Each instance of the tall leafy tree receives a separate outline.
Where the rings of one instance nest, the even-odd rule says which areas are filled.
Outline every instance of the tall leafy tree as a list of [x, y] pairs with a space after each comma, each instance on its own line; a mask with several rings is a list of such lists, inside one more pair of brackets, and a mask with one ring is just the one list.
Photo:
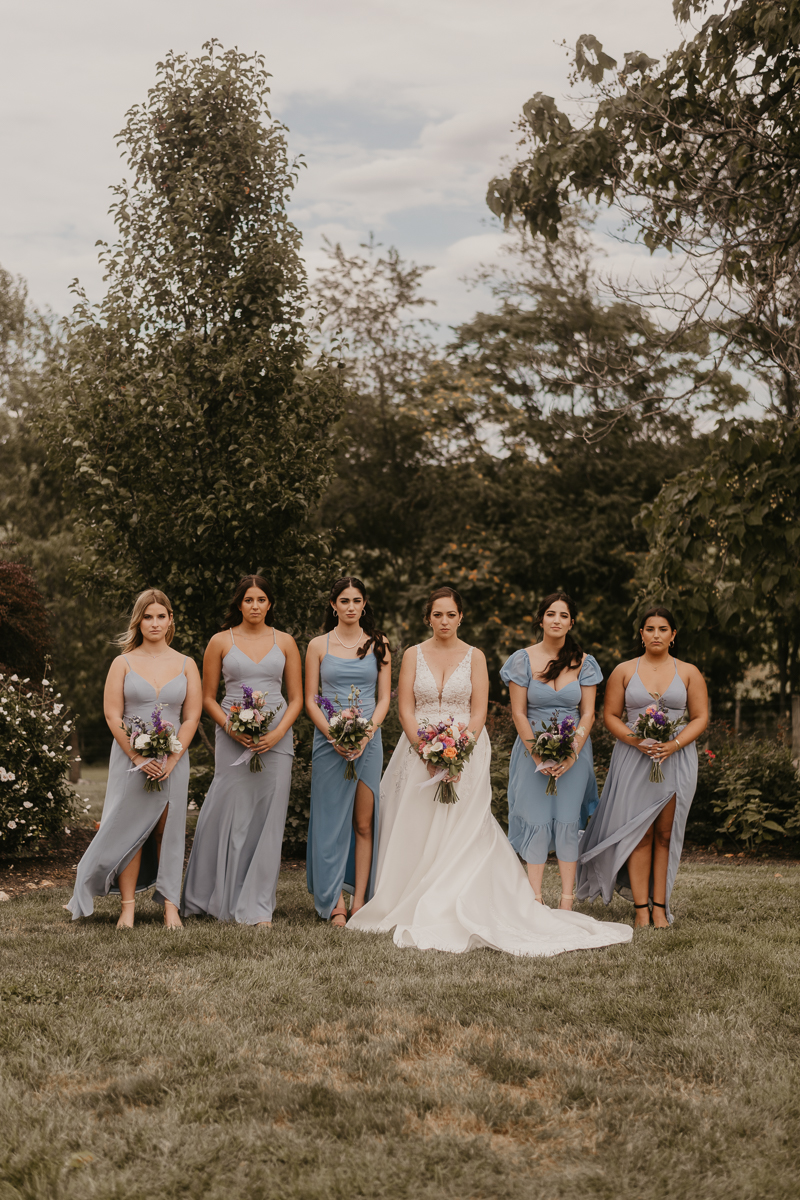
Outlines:
[[[653, 354], [668, 353], [687, 329], [700, 328], [713, 337], [713, 363], [719, 366], [727, 354], [760, 373], [771, 386], [777, 410], [791, 417], [798, 413], [800, 370], [800, 292], [796, 283], [800, 237], [800, 0], [741, 0], [708, 17], [698, 31], [660, 62], [637, 50], [625, 54], [622, 69], [592, 34], [579, 37], [575, 54], [575, 76], [595, 89], [575, 125], [549, 96], [537, 92], [522, 108], [527, 152], [506, 177], [492, 180], [487, 201], [494, 212], [508, 220], [516, 214], [549, 241], [558, 238], [564, 211], [578, 198], [608, 202], [627, 218], [625, 229], [653, 251], [661, 249], [681, 255], [681, 271], [663, 278], [648, 300], [662, 311], [671, 310]], [[710, 8], [709, 0], [674, 0], [675, 15], [683, 21]], [[584, 363], [601, 383], [604, 363]], [[633, 355], [627, 368], [633, 377], [642, 368]]]
[[270, 119], [265, 61], [210, 41], [199, 59], [170, 53], [157, 67], [157, 81], [144, 103], [131, 109], [119, 138], [132, 175], [114, 190], [113, 212], [119, 239], [100, 251], [108, 287], [103, 302], [94, 307], [80, 288], [68, 331], [65, 366], [55, 377], [55, 427], [60, 439], [54, 458], [74, 484], [72, 492], [93, 557], [86, 571], [121, 610], [142, 585], [162, 586], [174, 602], [181, 646], [197, 654], [216, 624], [233, 583], [241, 573], [262, 568], [274, 579], [284, 622], [301, 631], [317, 586], [317, 565], [327, 546], [324, 536], [311, 530], [306, 519], [328, 477], [331, 425], [339, 404], [337, 386], [324, 360], [310, 367], [305, 318], [306, 282], [299, 237], [285, 210], [296, 177], [283, 126]]

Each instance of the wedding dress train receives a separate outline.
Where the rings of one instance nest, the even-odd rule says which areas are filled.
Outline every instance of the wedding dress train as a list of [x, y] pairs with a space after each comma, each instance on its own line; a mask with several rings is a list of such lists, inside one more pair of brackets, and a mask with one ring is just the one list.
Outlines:
[[[552, 956], [569, 950], [590, 949], [631, 941], [631, 926], [593, 919], [578, 913], [552, 910], [535, 900], [526, 873], [501, 828], [491, 814], [490, 741], [484, 730], [456, 788], [460, 800], [449, 806], [433, 800], [435, 788], [419, 788], [429, 780], [427, 769], [402, 735], [381, 782], [375, 895], [348, 923], [347, 930], [393, 932], [396, 945], [460, 953], [483, 946], [519, 955]], [[420, 725], [448, 717], [469, 721], [471, 694], [471, 648], [445, 684], [441, 696], [421, 650], [418, 646], [414, 689], [416, 718]]]

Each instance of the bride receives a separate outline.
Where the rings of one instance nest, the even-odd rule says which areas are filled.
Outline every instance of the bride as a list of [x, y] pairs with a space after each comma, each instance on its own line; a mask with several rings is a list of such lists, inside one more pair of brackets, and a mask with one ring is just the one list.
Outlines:
[[[393, 931], [397, 946], [460, 952], [484, 946], [520, 955], [551, 956], [569, 950], [594, 948], [631, 941], [632, 929], [627, 925], [602, 922], [575, 912], [552, 910], [537, 901], [515, 852], [491, 814], [490, 745], [485, 729], [489, 684], [484, 654], [457, 637], [464, 610], [459, 594], [449, 587], [433, 591], [424, 616], [433, 633], [431, 639], [405, 652], [399, 682], [399, 709], [403, 732], [381, 783], [376, 886], [373, 898], [352, 916], [346, 928], [367, 931]], [[434, 801], [435, 787], [425, 787], [430, 771], [413, 750], [419, 725], [449, 717], [467, 722], [479, 739], [456, 787], [458, 802], [447, 805]]]

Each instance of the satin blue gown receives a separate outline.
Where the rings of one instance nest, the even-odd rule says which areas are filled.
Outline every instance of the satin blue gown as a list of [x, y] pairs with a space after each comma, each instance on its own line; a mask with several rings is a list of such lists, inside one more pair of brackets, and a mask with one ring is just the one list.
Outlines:
[[[355, 884], [355, 836], [352, 824], [356, 788], [359, 779], [371, 790], [374, 798], [373, 835], [373, 857], [366, 897], [371, 900], [374, 890], [377, 861], [377, 831], [379, 827], [379, 797], [383, 760], [381, 733], [379, 729], [354, 764], [357, 778], [348, 782], [344, 777], [346, 763], [319, 730], [315, 730], [312, 755], [312, 773], [307, 858], [307, 890], [313, 894], [316, 911], [324, 919], [328, 920], [342, 890], [353, 895]], [[339, 707], [345, 706], [352, 686], [361, 689], [360, 702], [364, 717], [370, 718], [375, 710], [378, 664], [371, 650], [364, 658], [346, 659], [334, 657], [326, 650], [320, 664], [320, 693]]]
[[[184, 886], [182, 914], [209, 915], [219, 920], [252, 925], [273, 919], [293, 761], [293, 734], [291, 728], [272, 749], [261, 756], [262, 772], [250, 772], [249, 760], [234, 766], [244, 749], [218, 725], [215, 740], [215, 774], [199, 816]], [[266, 693], [266, 709], [276, 711], [269, 728], [279, 725], [287, 705], [281, 691], [286, 658], [275, 640], [269, 652], [256, 664], [236, 644], [231, 630], [232, 645], [221, 662], [226, 692], [221, 706], [227, 714], [232, 704], [242, 702], [242, 684]]]
[[[692, 743], [669, 756], [662, 764], [664, 783], [649, 782], [652, 760], [633, 746], [618, 740], [614, 747], [601, 801], [583, 840], [577, 874], [576, 898], [593, 900], [600, 894], [609, 905], [615, 890], [630, 900], [627, 860], [660, 812], [675, 794], [676, 804], [670, 841], [665, 898], [667, 920], [671, 923], [670, 897], [680, 860], [686, 824], [697, 783], [698, 759], [696, 743]], [[641, 714], [656, 699], [647, 691], [639, 674], [638, 665], [625, 691], [627, 724], [632, 729]], [[676, 662], [673, 679], [661, 698], [671, 721], [680, 721], [686, 711], [687, 691], [678, 673]]]
[[[185, 831], [189, 776], [189, 753], [184, 753], [159, 791], [145, 792], [146, 775], [141, 771], [131, 771], [130, 759], [115, 740], [111, 750], [107, 785], [100, 827], [79, 863], [73, 895], [67, 906], [75, 919], [93, 914], [94, 896], [119, 893], [117, 878], [141, 847], [142, 852], [136, 890], [140, 892], [155, 886], [154, 901], [163, 904], [164, 898], [177, 906], [179, 902], [185, 850]], [[173, 723], [177, 735], [187, 688], [184, 659], [180, 672], [158, 691], [135, 671], [126, 657], [129, 668], [123, 682], [125, 720], [139, 717], [149, 722], [155, 705], [162, 704], [161, 720]], [[159, 857], [153, 833], [166, 806], [168, 810]]]
[[[538, 772], [528, 747], [517, 737], [511, 754], [508, 791], [509, 815], [509, 841], [526, 863], [543, 864], [552, 850], [562, 862], [576, 862], [579, 854], [579, 831], [584, 828], [599, 802], [590, 737], [586, 739], [577, 761], [558, 781], [556, 795], [546, 795], [548, 776]], [[514, 653], [501, 668], [501, 677], [506, 684], [514, 683], [527, 689], [527, 714], [534, 733], [540, 732], [542, 722], [548, 723], [557, 709], [560, 719], [572, 714], [578, 724], [581, 699], [581, 686], [595, 686], [603, 680], [602, 671], [593, 656], [586, 654], [578, 677], [556, 692], [550, 685], [534, 678], [527, 649]]]

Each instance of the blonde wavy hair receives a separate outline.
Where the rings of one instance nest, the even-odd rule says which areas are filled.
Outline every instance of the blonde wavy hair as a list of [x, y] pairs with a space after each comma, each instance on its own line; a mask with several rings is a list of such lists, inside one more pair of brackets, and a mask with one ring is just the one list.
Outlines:
[[162, 591], [155, 589], [146, 589], [137, 596], [130, 618], [128, 628], [115, 642], [122, 654], [128, 653], [142, 644], [143, 640], [140, 625], [148, 606], [153, 603], [161, 604], [167, 611], [170, 617], [170, 624], [165, 639], [167, 645], [171, 644], [174, 636], [175, 629], [172, 605], [167, 597]]

